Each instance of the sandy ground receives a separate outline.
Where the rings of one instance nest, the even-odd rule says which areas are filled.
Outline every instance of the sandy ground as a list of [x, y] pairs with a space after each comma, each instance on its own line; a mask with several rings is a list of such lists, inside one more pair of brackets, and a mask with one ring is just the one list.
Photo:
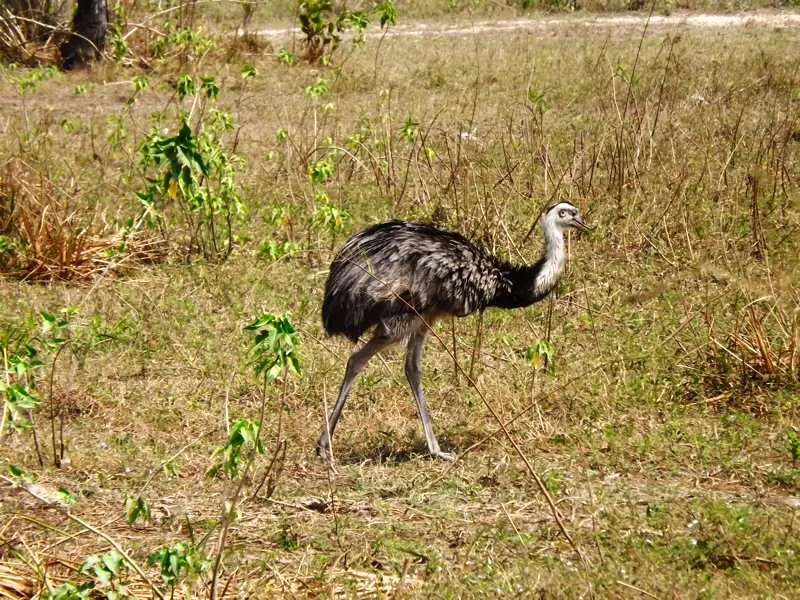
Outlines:
[[[800, 11], [755, 11], [749, 12], [717, 14], [709, 13], [679, 12], [668, 15], [653, 15], [649, 18], [644, 14], [579, 14], [553, 17], [547, 16], [525, 18], [448, 22], [437, 22], [432, 20], [403, 22], [387, 30], [386, 36], [437, 36], [476, 34], [491, 32], [526, 31], [557, 31], [558, 29], [579, 26], [590, 28], [640, 28], [646, 25], [654, 27], [671, 27], [680, 26], [714, 28], [729, 28], [751, 26], [763, 26], [789, 28], [800, 28]], [[259, 35], [272, 38], [279, 38], [301, 34], [299, 28], [266, 28], [258, 31]], [[383, 32], [373, 30], [368, 36], [381, 36]]]

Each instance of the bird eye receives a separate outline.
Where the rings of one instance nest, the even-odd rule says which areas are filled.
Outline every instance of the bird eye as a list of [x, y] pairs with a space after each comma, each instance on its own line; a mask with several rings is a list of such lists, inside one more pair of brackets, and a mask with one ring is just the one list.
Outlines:
[[564, 218], [566, 215], [566, 211], [565, 209], [561, 209], [559, 212], [559, 216], [560, 218]]

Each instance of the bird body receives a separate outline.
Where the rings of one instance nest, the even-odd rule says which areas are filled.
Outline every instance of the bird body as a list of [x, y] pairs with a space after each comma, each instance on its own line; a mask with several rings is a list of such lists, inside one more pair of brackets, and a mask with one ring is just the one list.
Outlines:
[[493, 306], [507, 309], [527, 306], [543, 298], [556, 286], [562, 272], [565, 258], [563, 231], [570, 227], [588, 230], [577, 209], [571, 203], [563, 202], [550, 207], [541, 217], [546, 249], [542, 257], [532, 265], [517, 266], [499, 259], [457, 233], [440, 230], [430, 225], [395, 220], [371, 226], [352, 236], [339, 251], [332, 262], [326, 284], [322, 312], [323, 324], [328, 334], [341, 334], [355, 342], [368, 330], [375, 328], [372, 338], [351, 355], [337, 402], [317, 445], [319, 454], [324, 458], [329, 456], [330, 439], [353, 380], [374, 354], [386, 347], [407, 339], [406, 374], [417, 402], [431, 455], [452, 460], [452, 455], [440, 451], [432, 430], [420, 383], [421, 350], [428, 327], [443, 316], [464, 316]]

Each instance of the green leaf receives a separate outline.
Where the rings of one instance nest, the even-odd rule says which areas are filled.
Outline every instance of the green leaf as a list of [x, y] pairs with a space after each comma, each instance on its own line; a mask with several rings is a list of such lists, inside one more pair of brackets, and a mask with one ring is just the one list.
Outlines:
[[62, 487], [59, 487], [56, 492], [56, 496], [58, 497], [60, 504], [67, 505], [74, 504], [78, 502], [78, 498], [68, 490]]
[[544, 363], [547, 372], [551, 373], [553, 369], [553, 361], [555, 354], [555, 349], [551, 344], [544, 340], [539, 340], [533, 345], [528, 347], [526, 351], [526, 355], [531, 364], [531, 368], [535, 370], [541, 363]]
[[196, 86], [194, 78], [188, 74], [183, 74], [178, 77], [175, 87], [178, 96], [181, 100], [187, 96], [195, 94]]
[[124, 507], [128, 524], [132, 524], [140, 518], [144, 521], [148, 521], [150, 518], [150, 509], [149, 504], [146, 499], [140, 496], [137, 497], [129, 496], [125, 498]]
[[214, 100], [219, 96], [220, 88], [214, 77], [201, 77], [201, 83], [200, 88], [206, 95], [209, 99]]
[[40, 399], [31, 391], [21, 384], [17, 383], [6, 386], [6, 400], [13, 409], [23, 409], [27, 410], [35, 408], [40, 403]]
[[14, 478], [19, 479], [27, 483], [33, 482], [33, 477], [15, 465], [9, 464], [7, 468], [10, 473]]
[[105, 554], [101, 557], [103, 563], [108, 570], [109, 571], [114, 574], [119, 574], [120, 568], [124, 563], [124, 557], [120, 553], [115, 550]]

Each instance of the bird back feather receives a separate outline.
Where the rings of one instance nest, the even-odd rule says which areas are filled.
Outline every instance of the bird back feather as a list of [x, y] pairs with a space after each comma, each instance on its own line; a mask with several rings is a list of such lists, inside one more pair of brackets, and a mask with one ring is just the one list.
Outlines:
[[507, 308], [527, 305], [537, 300], [533, 287], [541, 262], [529, 267], [517, 267], [501, 261], [457, 233], [441, 231], [430, 225], [395, 220], [371, 226], [350, 238], [338, 252], [332, 263], [326, 284], [322, 313], [324, 327], [329, 334], [341, 334], [355, 341], [368, 329], [380, 323], [387, 323], [398, 317], [418, 314], [433, 318], [443, 315], [464, 316], [492, 305]]

